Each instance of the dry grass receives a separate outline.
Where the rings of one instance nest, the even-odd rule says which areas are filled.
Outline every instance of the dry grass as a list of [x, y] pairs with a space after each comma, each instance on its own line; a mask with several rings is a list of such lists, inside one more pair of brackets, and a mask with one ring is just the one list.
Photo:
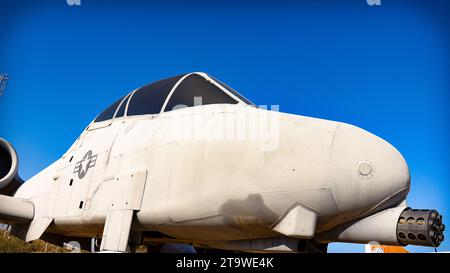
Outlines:
[[37, 240], [30, 243], [28, 243], [10, 234], [6, 231], [0, 231], [0, 253], [62, 253], [71, 252], [70, 250], [50, 244], [45, 242], [41, 240]]

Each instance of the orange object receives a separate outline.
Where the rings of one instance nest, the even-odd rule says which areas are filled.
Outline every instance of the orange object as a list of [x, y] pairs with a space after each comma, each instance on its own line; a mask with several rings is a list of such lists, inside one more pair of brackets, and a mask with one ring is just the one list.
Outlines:
[[396, 246], [380, 245], [371, 245], [371, 253], [410, 253], [406, 249], [400, 246]]

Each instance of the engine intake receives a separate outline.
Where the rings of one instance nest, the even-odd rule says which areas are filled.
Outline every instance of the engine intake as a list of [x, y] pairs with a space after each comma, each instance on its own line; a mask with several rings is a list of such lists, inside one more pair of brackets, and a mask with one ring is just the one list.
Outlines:
[[0, 139], [0, 194], [5, 195], [11, 195], [19, 188], [23, 181], [18, 174], [18, 157], [16, 152], [13, 146], [7, 141], [1, 138]]

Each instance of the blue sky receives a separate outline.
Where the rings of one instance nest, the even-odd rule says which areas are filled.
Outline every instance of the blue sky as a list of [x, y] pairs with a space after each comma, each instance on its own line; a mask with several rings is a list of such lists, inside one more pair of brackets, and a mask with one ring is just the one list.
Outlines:
[[[412, 178], [412, 186], [408, 201], [410, 206], [420, 208], [435, 208], [442, 212], [446, 221], [450, 220], [450, 175], [449, 171], [450, 103], [450, 3], [446, 1], [381, 1], [381, 6], [368, 6], [365, 0], [336, 1], [188, 1], [103, 1], [81, 0], [81, 6], [68, 6], [65, 0], [43, 1], [0, 1], [0, 72], [8, 72], [10, 79], [5, 94], [0, 99], [0, 136], [10, 141], [18, 151], [21, 159], [20, 174], [27, 180], [63, 154], [86, 126], [101, 110], [123, 95], [146, 83], [185, 72], [204, 71], [224, 81], [257, 104], [278, 104], [283, 112], [347, 122], [363, 128], [387, 140], [400, 150], [408, 162]], [[328, 249], [333, 252], [362, 252], [363, 245], [333, 244]], [[440, 246], [439, 251], [450, 251], [450, 238]], [[434, 251], [430, 248], [407, 247], [412, 251]]]

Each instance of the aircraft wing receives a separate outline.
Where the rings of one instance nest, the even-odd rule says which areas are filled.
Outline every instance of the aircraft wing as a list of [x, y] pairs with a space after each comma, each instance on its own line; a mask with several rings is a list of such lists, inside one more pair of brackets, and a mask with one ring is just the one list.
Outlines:
[[0, 195], [0, 223], [10, 224], [27, 223], [32, 221], [34, 216], [34, 206], [32, 202], [28, 200], [24, 199], [18, 198], [2, 195]]

